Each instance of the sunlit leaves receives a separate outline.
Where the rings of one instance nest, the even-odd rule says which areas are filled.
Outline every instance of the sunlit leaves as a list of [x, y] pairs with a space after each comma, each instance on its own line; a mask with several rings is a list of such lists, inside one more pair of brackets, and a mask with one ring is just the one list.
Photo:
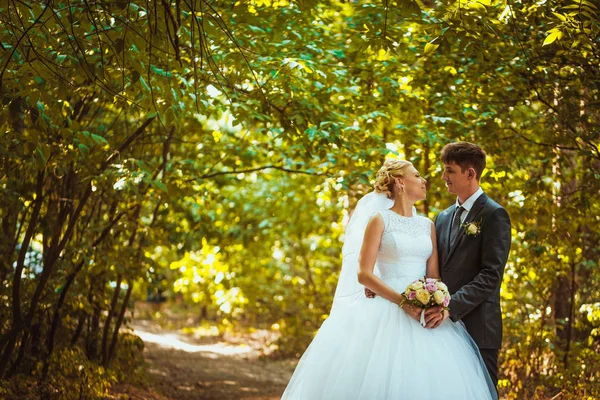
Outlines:
[[[302, 352], [327, 313], [338, 272], [343, 224], [358, 197], [370, 190], [370, 181], [385, 156], [408, 157], [430, 182], [428, 201], [417, 206], [431, 218], [455, 200], [442, 185], [439, 151], [450, 140], [469, 140], [479, 143], [490, 155], [481, 187], [509, 210], [513, 223], [513, 249], [502, 288], [505, 328], [502, 390], [521, 399], [563, 381], [583, 382], [592, 377], [593, 350], [597, 350], [597, 248], [599, 183], [597, 129], [598, 11], [594, 2], [573, 0], [563, 6], [541, 1], [526, 7], [494, 1], [293, 2], [256, 0], [234, 6], [211, 2], [213, 9], [199, 8], [200, 1], [181, 2], [181, 14], [170, 18], [167, 11], [178, 13], [174, 2], [102, 2], [89, 13], [81, 2], [72, 6], [73, 19], [63, 10], [53, 15], [19, 44], [3, 78], [2, 153], [9, 173], [0, 179], [3, 203], [0, 216], [13, 215], [28, 221], [36, 174], [46, 169], [45, 198], [70, 209], [89, 186], [94, 190], [58, 273], [50, 281], [59, 288], [82, 252], [94, 261], [82, 271], [71, 310], [93, 311], [87, 287], [122, 272], [135, 279], [138, 299], [148, 290], [182, 298], [193, 307], [205, 307], [209, 319], [276, 329], [282, 335], [278, 344], [282, 355]], [[576, 267], [571, 366], [587, 365], [586, 369], [563, 368], [559, 331], [567, 323], [556, 307], [571, 298], [556, 289]], [[17, 13], [2, 13], [0, 66], [16, 46], [19, 35]], [[43, 11], [39, 2], [16, 2], [18, 13], [30, 22]], [[35, 233], [41, 237], [61, 229], [50, 229], [58, 212], [50, 211]], [[88, 247], [116, 214], [124, 217], [111, 227], [102, 246]], [[101, 283], [92, 295], [105, 302], [109, 291]], [[149, 118], [157, 120], [133, 140], [126, 142]], [[557, 396], [550, 388], [540, 396]]]
[[425, 46], [424, 50], [424, 54], [427, 55], [432, 53], [436, 51], [439, 46], [438, 44], [428, 43]]
[[548, 35], [545, 39], [543, 43], [544, 46], [551, 44], [558, 39], [562, 38], [563, 34], [560, 30], [556, 29], [550, 30]]

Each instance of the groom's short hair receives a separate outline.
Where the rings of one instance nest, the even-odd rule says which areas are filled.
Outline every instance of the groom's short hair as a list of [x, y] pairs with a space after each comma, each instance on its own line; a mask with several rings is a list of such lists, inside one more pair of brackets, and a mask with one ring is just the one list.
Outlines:
[[454, 143], [450, 143], [444, 146], [441, 153], [441, 161], [446, 164], [454, 163], [460, 166], [463, 173], [468, 168], [473, 168], [476, 173], [476, 178], [478, 181], [486, 165], [486, 153], [478, 146], [469, 142], [456, 142]]

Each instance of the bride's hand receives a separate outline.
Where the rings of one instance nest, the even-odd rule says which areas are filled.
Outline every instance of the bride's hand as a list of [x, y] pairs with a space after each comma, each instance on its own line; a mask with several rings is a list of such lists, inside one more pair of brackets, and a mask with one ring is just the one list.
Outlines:
[[417, 321], [420, 322], [420, 318], [422, 309], [418, 307], [412, 305], [408, 303], [404, 303], [401, 307], [407, 314]]

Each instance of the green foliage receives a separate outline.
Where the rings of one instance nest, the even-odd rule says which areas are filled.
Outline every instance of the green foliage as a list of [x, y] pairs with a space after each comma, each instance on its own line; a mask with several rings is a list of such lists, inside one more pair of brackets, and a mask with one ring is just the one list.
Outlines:
[[90, 360], [82, 349], [78, 347], [65, 348], [53, 353], [51, 362], [52, 368], [47, 380], [39, 385], [37, 380], [42, 372], [42, 362], [38, 361], [30, 376], [20, 375], [10, 380], [0, 380], [0, 393], [3, 399], [63, 399], [67, 400], [72, 399], [88, 398], [93, 399], [105, 398], [111, 385], [117, 382], [140, 383], [145, 379], [143, 355], [143, 343], [139, 337], [127, 333], [119, 335], [120, 345], [116, 357], [114, 368], [107, 369]]
[[[43, 373], [46, 354], [53, 364], [71, 362], [64, 370], [73, 382], [48, 374], [47, 387], [86, 388], [90, 396], [100, 393], [115, 379], [127, 379], [129, 355], [141, 353], [133, 338], [115, 339], [132, 299], [142, 299], [146, 293], [182, 300], [203, 319], [228, 326], [269, 328], [281, 334], [274, 346], [280, 356], [300, 354], [328, 313], [338, 273], [344, 224], [357, 198], [370, 190], [369, 181], [385, 157], [398, 156], [412, 160], [431, 182], [428, 201], [418, 206], [430, 218], [453, 201], [443, 187], [437, 154], [448, 141], [469, 140], [480, 144], [491, 156], [481, 186], [508, 209], [513, 222], [513, 245], [502, 293], [505, 327], [500, 390], [508, 399], [599, 396], [600, 313], [598, 283], [600, 192], [599, 37], [600, 23], [597, 5], [589, 1], [548, 2], [458, 1], [329, 2], [247, 1], [234, 4], [202, 1], [46, 2], [0, 0], [0, 130], [0, 220], [4, 240], [0, 242], [0, 376], [14, 376], [0, 390], [15, 390], [24, 376]], [[83, 364], [87, 382], [72, 368]]]

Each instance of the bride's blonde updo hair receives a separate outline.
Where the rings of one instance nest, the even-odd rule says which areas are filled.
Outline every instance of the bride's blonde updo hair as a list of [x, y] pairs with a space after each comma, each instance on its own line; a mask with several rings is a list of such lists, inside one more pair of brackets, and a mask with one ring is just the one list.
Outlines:
[[405, 168], [413, 164], [407, 160], [389, 159], [388, 158], [378, 172], [375, 180], [374, 187], [375, 192], [386, 194], [388, 198], [393, 199], [394, 195], [394, 190], [395, 178], [403, 177]]

